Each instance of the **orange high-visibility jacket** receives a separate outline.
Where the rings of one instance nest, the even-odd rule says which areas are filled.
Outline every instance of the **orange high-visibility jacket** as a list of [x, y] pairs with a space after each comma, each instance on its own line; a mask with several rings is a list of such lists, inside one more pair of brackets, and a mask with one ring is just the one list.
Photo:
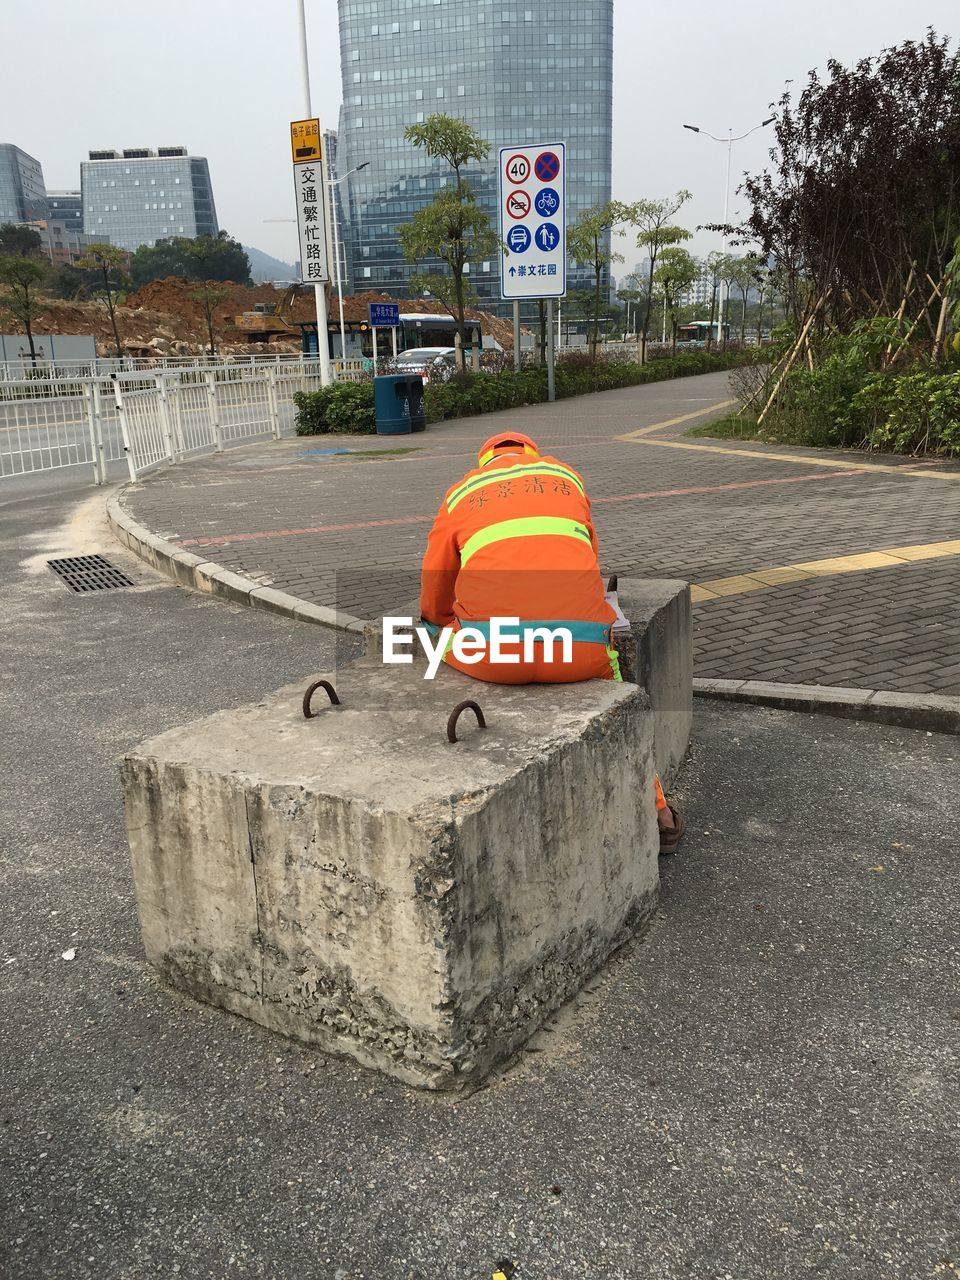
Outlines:
[[578, 471], [552, 456], [538, 456], [532, 451], [498, 454], [468, 473], [447, 492], [430, 533], [422, 570], [421, 612], [424, 622], [436, 627], [484, 624], [494, 616], [544, 624], [572, 622], [572, 662], [544, 661], [540, 645], [525, 663], [519, 642], [514, 651], [522, 657], [519, 664], [492, 663], [485, 657], [479, 664], [463, 665], [449, 650], [444, 660], [473, 677], [499, 683], [566, 682], [595, 678], [618, 678], [615, 654], [611, 647], [610, 628], [616, 613], [605, 600], [598, 560], [598, 544], [584, 482]]

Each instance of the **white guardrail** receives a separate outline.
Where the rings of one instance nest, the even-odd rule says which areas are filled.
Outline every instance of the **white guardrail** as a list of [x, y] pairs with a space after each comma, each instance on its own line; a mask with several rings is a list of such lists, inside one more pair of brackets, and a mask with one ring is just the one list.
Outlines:
[[[295, 412], [293, 393], [320, 388], [319, 368], [315, 359], [171, 367], [91, 376], [44, 370], [42, 376], [18, 380], [0, 379], [0, 479], [86, 464], [92, 466], [95, 484], [105, 483], [109, 465], [125, 461], [131, 480], [164, 463], [175, 463], [202, 452], [222, 450], [227, 444], [259, 437], [279, 437], [292, 431]], [[361, 361], [337, 364], [337, 378], [356, 381], [367, 375]]]

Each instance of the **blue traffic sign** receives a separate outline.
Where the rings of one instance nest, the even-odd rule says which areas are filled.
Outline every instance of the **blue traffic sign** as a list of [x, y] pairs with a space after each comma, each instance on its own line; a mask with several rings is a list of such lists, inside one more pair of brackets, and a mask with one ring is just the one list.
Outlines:
[[552, 218], [557, 212], [560, 207], [561, 201], [558, 192], [550, 187], [544, 187], [537, 195], [534, 202], [535, 211], [543, 218]]
[[545, 222], [538, 227], [535, 234], [536, 242], [539, 248], [545, 252], [552, 252], [560, 243], [561, 237], [559, 229], [553, 223]]
[[369, 315], [371, 328], [393, 328], [399, 326], [399, 304], [369, 303]]
[[521, 254], [527, 251], [531, 244], [531, 234], [527, 227], [522, 225], [518, 225], [511, 228], [506, 238], [509, 250], [513, 253]]

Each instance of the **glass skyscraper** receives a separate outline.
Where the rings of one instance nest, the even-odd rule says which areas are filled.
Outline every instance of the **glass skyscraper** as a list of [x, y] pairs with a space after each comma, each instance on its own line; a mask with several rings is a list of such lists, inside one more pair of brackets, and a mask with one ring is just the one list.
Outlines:
[[156, 150], [140, 148], [117, 151], [90, 151], [88, 160], [81, 163], [81, 186], [84, 233], [108, 236], [112, 244], [133, 252], [142, 244], [151, 245], [162, 238], [216, 235], [218, 228], [207, 159], [189, 156], [185, 147], [161, 147]]
[[47, 196], [40, 162], [13, 144], [0, 144], [0, 223], [18, 223], [45, 220], [48, 215]]
[[[497, 227], [497, 154], [500, 146], [562, 141], [567, 143], [567, 216], [571, 224], [582, 211], [611, 198], [612, 54], [613, 0], [339, 0], [343, 100], [338, 138], [337, 169], [342, 176], [365, 160], [369, 166], [342, 183], [349, 284], [355, 292], [373, 289], [408, 297], [412, 267], [403, 259], [396, 228], [434, 196], [450, 174], [443, 162], [431, 161], [404, 139], [404, 128], [440, 111], [466, 119], [490, 145], [490, 158], [466, 176]], [[471, 279], [483, 305], [499, 304], [498, 258], [471, 265]], [[567, 289], [588, 287], [593, 276], [571, 264]]]

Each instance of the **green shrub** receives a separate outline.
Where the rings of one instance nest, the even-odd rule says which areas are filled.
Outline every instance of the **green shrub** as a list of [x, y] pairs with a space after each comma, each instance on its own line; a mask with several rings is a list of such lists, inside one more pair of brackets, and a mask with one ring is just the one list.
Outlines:
[[860, 414], [867, 433], [867, 442], [871, 447], [913, 453], [921, 452], [950, 453], [960, 451], [960, 371], [945, 372], [917, 368], [898, 376], [872, 374], [854, 397], [853, 410]]
[[[879, 344], [887, 336], [880, 325], [832, 340], [830, 352], [814, 370], [804, 367], [793, 369], [784, 382], [775, 404], [765, 418], [757, 438], [818, 447], [865, 448], [911, 453], [930, 452], [946, 454], [960, 451], [960, 370], [931, 365], [928, 356], [908, 367], [882, 371], [877, 368], [882, 354]], [[879, 334], [875, 352], [864, 349], [863, 338]]]
[[[733, 368], [747, 360], [756, 362], [758, 354], [755, 350], [749, 353], [690, 353], [662, 359], [643, 365], [627, 360], [601, 358], [593, 362], [586, 353], [573, 352], [562, 355], [557, 361], [555, 382], [558, 399]], [[425, 395], [427, 418], [430, 422], [547, 402], [547, 376], [545, 368], [537, 366], [517, 372], [507, 371], [497, 374], [459, 375], [447, 383], [429, 383]]]
[[371, 434], [375, 432], [374, 400], [372, 383], [337, 382], [314, 392], [296, 392], [293, 397], [297, 408], [296, 433], [302, 435], [333, 433], [344, 434]]
[[[556, 366], [556, 395], [562, 398], [729, 369], [747, 361], [757, 362], [757, 350], [747, 353], [691, 353], [664, 358], [642, 365], [626, 360], [601, 358], [594, 362], [584, 353], [570, 353], [560, 357]], [[518, 408], [547, 401], [547, 370], [540, 366], [497, 373], [457, 373], [449, 382], [430, 381], [425, 390], [425, 408], [428, 422]], [[337, 383], [315, 392], [298, 392], [293, 397], [297, 407], [296, 430], [298, 435], [333, 433], [362, 434], [375, 432], [373, 384], [369, 383]]]
[[787, 442], [810, 445], [856, 448], [864, 443], [865, 427], [863, 414], [856, 408], [855, 397], [871, 376], [870, 369], [856, 352], [848, 350], [827, 356], [813, 371], [805, 367], [794, 369], [785, 381], [774, 411], [775, 422], [769, 423], [777, 439]]

